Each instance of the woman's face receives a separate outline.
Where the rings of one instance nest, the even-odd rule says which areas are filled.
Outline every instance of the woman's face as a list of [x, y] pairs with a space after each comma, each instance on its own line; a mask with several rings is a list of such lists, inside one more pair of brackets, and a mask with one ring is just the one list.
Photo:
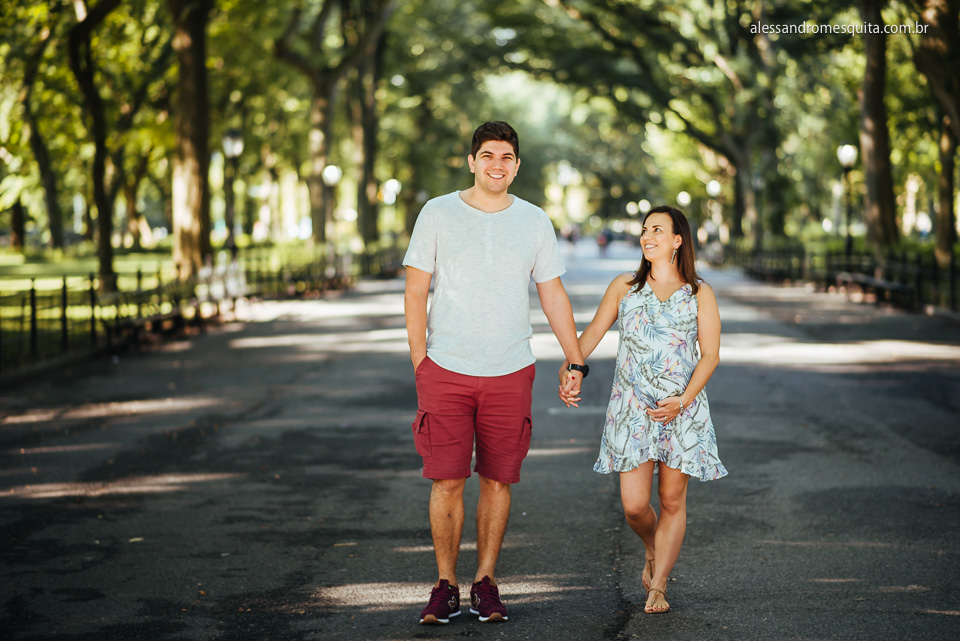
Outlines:
[[648, 216], [644, 222], [641, 241], [644, 256], [650, 263], [659, 258], [665, 257], [669, 259], [672, 255], [675, 248], [678, 248], [681, 243], [681, 236], [672, 232], [672, 220], [670, 216], [664, 213], [656, 213]]

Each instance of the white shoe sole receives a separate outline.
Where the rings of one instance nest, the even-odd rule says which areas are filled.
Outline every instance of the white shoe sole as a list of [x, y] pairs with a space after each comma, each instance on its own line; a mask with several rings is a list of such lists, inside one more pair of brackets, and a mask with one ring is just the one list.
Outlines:
[[[420, 619], [420, 624], [449, 624], [449, 619], [460, 615], [462, 611], [458, 611], [451, 613], [447, 619], [440, 619], [435, 617], [431, 620], [427, 620], [427, 618]], [[427, 615], [431, 617], [434, 615]]]
[[[508, 617], [504, 615], [495, 614], [490, 617], [484, 617], [480, 616], [478, 621], [483, 622], [493, 621], [494, 622], [507, 621]], [[471, 607], [470, 614], [480, 615], [479, 611], [478, 611]]]

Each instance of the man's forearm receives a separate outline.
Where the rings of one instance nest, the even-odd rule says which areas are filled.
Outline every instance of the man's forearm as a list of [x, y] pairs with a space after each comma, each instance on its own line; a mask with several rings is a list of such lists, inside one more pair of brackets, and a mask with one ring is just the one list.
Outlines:
[[405, 299], [405, 319], [411, 358], [412, 362], [416, 365], [426, 354], [426, 334], [427, 320], [426, 301], [413, 300], [418, 297], [407, 295]]
[[553, 332], [557, 338], [568, 362], [582, 364], [584, 361], [577, 338], [576, 327], [573, 317], [571, 304], [565, 295], [556, 299], [550, 299], [546, 301], [541, 301], [544, 311]]

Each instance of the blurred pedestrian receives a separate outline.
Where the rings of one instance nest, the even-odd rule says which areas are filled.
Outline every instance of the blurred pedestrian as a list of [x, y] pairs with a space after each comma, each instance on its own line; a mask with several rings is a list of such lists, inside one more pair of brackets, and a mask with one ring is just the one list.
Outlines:
[[[652, 209], [644, 220], [641, 239], [643, 256], [638, 272], [619, 275], [608, 287], [592, 322], [579, 337], [581, 353], [588, 358], [611, 325], [618, 321], [620, 334], [616, 369], [595, 471], [602, 473], [619, 472], [622, 503], [626, 520], [645, 545], [645, 561], [641, 579], [648, 593], [644, 611], [652, 613], [668, 612], [667, 581], [680, 551], [685, 532], [687, 482], [692, 477], [704, 481], [719, 479], [728, 473], [720, 461], [705, 386], [718, 364], [721, 326], [716, 298], [710, 286], [698, 277], [689, 222], [678, 209], [664, 206]], [[659, 519], [650, 502], [654, 472], [658, 474]], [[561, 390], [560, 398], [569, 405], [579, 402], [579, 387], [566, 394]], [[569, 370], [561, 368], [561, 381], [569, 380]]]
[[600, 257], [605, 258], [607, 254], [610, 243], [612, 239], [612, 235], [608, 228], [604, 228], [598, 235], [596, 240], [598, 247]]
[[[559, 277], [565, 272], [552, 223], [543, 210], [507, 192], [520, 167], [518, 135], [514, 129], [504, 122], [487, 122], [476, 129], [467, 163], [475, 176], [473, 187], [427, 201], [419, 215], [403, 263], [406, 267], [405, 306], [406, 324], [417, 389], [418, 409], [413, 428], [416, 448], [423, 460], [423, 476], [433, 480], [430, 502], [430, 522], [439, 577], [426, 608], [421, 612], [420, 623], [446, 623], [461, 612], [456, 568], [464, 519], [463, 493], [476, 439], [476, 467], [480, 489], [477, 510], [477, 570], [471, 590], [471, 610], [482, 621], [507, 621], [494, 571], [511, 509], [511, 484], [519, 481], [521, 464], [528, 451], [531, 435], [531, 396], [535, 361], [530, 346], [529, 282], [533, 278], [544, 311], [568, 361], [583, 367], [569, 376], [567, 392], [579, 384], [584, 371], [571, 305]], [[429, 312], [426, 306], [432, 278], [435, 286]]]

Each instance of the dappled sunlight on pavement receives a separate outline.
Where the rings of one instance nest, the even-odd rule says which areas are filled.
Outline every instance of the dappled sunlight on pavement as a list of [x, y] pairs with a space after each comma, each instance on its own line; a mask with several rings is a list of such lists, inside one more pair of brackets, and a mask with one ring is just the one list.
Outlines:
[[884, 340], [845, 344], [817, 343], [803, 342], [761, 334], [725, 334], [721, 347], [721, 362], [725, 364], [745, 364], [764, 365], [776, 368], [806, 369], [817, 372], [820, 366], [826, 367], [844, 365], [890, 365], [902, 362], [921, 360], [928, 361], [945, 361], [952, 366], [960, 362], [960, 347], [938, 345], [916, 341], [900, 341]]
[[30, 485], [13, 487], [0, 494], [0, 498], [45, 499], [65, 497], [92, 497], [129, 494], [147, 494], [186, 491], [191, 484], [232, 480], [242, 477], [238, 474], [172, 474], [154, 476], [126, 478], [106, 483], [61, 483]]
[[31, 424], [54, 421], [62, 421], [121, 416], [130, 416], [148, 414], [166, 414], [207, 409], [222, 405], [222, 399], [208, 396], [190, 398], [181, 396], [176, 398], [171, 397], [153, 400], [118, 401], [114, 402], [50, 408], [33, 408], [20, 412], [12, 412], [0, 418], [0, 425], [9, 424]]
[[[852, 303], [840, 296], [752, 283], [733, 271], [703, 270], [718, 296], [723, 323], [721, 363], [708, 386], [720, 453], [731, 476], [716, 483], [690, 485], [687, 539], [670, 581], [670, 616], [643, 615], [642, 545], [623, 520], [616, 477], [593, 473], [619, 339], [614, 327], [591, 356], [580, 409], [565, 408], [555, 396], [562, 353], [531, 288], [533, 351], [538, 359], [533, 404], [533, 434], [496, 575], [511, 621], [493, 629], [466, 614], [442, 629], [416, 625], [436, 572], [429, 525], [430, 481], [423, 478], [410, 430], [418, 403], [403, 322], [402, 280], [363, 282], [355, 291], [322, 299], [259, 302], [245, 309], [242, 321], [211, 328], [203, 335], [92, 363], [78, 375], [61, 375], [0, 393], [0, 538], [4, 543], [2, 578], [9, 587], [3, 624], [25, 638], [46, 639], [53, 631], [80, 639], [161, 638], [356, 641], [501, 636], [506, 639], [719, 638], [744, 639], [935, 638], [956, 622], [956, 532], [960, 526], [960, 440], [952, 426], [959, 408], [960, 333], [940, 320]], [[604, 261], [589, 247], [567, 261], [565, 284], [582, 331], [614, 274], [636, 268], [637, 249], [616, 243]], [[473, 474], [465, 489], [467, 517], [459, 567], [464, 609], [477, 558], [473, 517], [479, 487]]]
[[[348, 584], [318, 589], [314, 594], [315, 604], [362, 612], [376, 612], [394, 609], [398, 606], [409, 606], [414, 611], [425, 603], [425, 595], [429, 596], [430, 585], [425, 583], [409, 583], [398, 583]], [[573, 593], [585, 591], [591, 588], [561, 583], [565, 581], [580, 582], [584, 577], [574, 575], [556, 576], [545, 575], [541, 576], [519, 576], [498, 580], [502, 593], [509, 593], [509, 604], [522, 605], [534, 598], [538, 601], [568, 598]], [[469, 601], [465, 597], [461, 604], [464, 611], [469, 610]], [[469, 588], [465, 585], [460, 587], [464, 596], [468, 595]]]

